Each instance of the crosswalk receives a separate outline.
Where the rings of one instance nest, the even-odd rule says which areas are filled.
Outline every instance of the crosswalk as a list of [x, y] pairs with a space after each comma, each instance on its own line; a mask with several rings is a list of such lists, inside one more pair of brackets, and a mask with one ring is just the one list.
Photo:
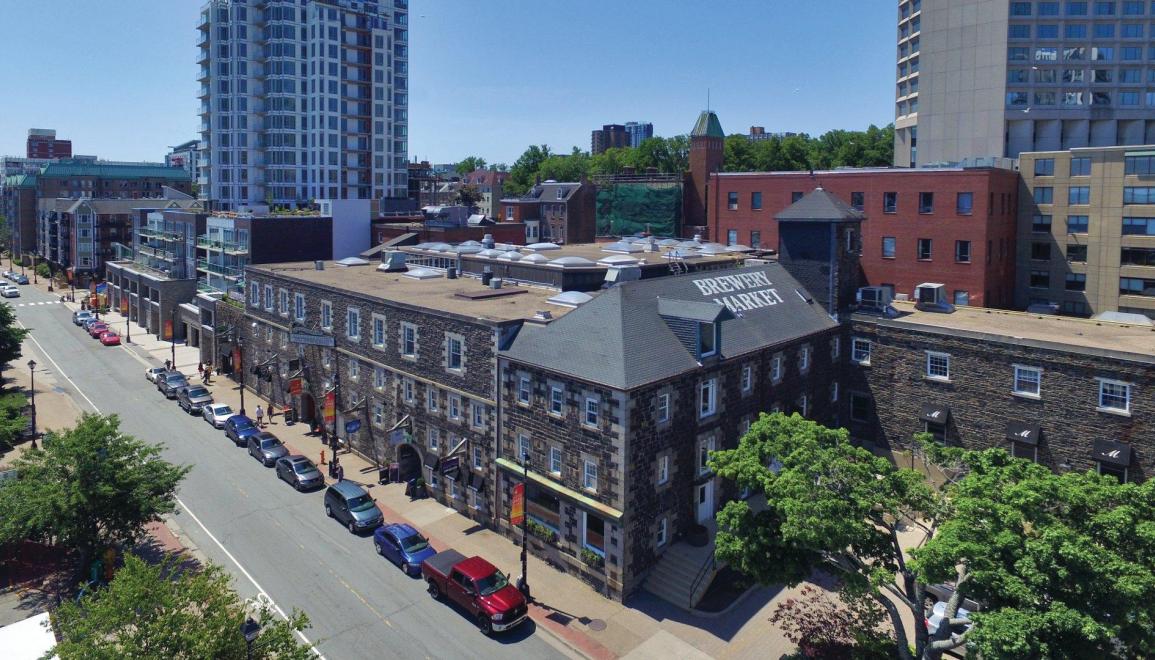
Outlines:
[[46, 301], [42, 302], [38, 302], [18, 303], [14, 304], [15, 307], [36, 306], [41, 305], [56, 305], [61, 304], [60, 301]]

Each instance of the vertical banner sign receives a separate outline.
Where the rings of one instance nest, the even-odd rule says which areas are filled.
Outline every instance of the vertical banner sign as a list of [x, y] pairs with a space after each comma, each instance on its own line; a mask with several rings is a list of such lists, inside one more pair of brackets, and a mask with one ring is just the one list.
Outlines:
[[301, 394], [302, 390], [302, 379], [298, 378], [294, 378], [289, 381], [289, 394], [295, 396]]
[[122, 296], [121, 299], [120, 309], [122, 314], [126, 315], [128, 314], [129, 306], [128, 298], [126, 296]]
[[172, 320], [165, 320], [163, 328], [163, 340], [171, 340], [173, 336], [173, 324]]
[[323, 413], [324, 419], [326, 424], [331, 424], [335, 422], [335, 392], [329, 392], [325, 395]]
[[525, 483], [519, 483], [514, 486], [512, 498], [512, 503], [510, 515], [510, 524], [516, 527], [520, 526], [524, 523], [525, 509]]
[[241, 351], [239, 347], [234, 347], [232, 354], [232, 369], [234, 373], [239, 373], [242, 368], [241, 359]]

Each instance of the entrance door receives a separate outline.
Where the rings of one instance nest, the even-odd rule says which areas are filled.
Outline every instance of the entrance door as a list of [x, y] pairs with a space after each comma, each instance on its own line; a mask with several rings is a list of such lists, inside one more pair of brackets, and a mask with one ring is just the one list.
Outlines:
[[713, 520], [714, 514], [713, 480], [711, 480], [697, 486], [697, 522], [700, 524], [705, 524]]

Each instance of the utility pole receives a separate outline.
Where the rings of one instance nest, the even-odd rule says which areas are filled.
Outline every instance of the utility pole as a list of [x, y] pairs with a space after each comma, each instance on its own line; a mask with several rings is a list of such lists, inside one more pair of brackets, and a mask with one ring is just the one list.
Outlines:
[[528, 466], [530, 457], [528, 452], [522, 453], [523, 479], [523, 487], [527, 490], [523, 493], [522, 532], [521, 563], [521, 576], [519, 580], [518, 588], [523, 594], [527, 601], [531, 601], [530, 588], [528, 584], [527, 574], [528, 556], [528, 513], [527, 509], [528, 499]]
[[171, 326], [170, 330], [171, 348], [171, 353], [172, 365], [175, 370], [176, 366], [175, 354], [176, 334], [175, 318], [176, 314], [176, 307], [174, 306], [171, 311], [170, 316], [170, 320]]

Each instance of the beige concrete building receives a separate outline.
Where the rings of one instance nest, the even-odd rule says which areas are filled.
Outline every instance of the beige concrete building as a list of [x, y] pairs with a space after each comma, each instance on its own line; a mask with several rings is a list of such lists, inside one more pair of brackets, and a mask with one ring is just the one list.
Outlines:
[[1021, 154], [1020, 164], [1024, 189], [1019, 196], [1020, 208], [1017, 237], [1017, 265], [1016, 304], [1021, 307], [1047, 303], [1057, 304], [1062, 313], [1084, 316], [1109, 311], [1139, 313], [1155, 318], [1155, 146], [1135, 147], [1088, 148]]

